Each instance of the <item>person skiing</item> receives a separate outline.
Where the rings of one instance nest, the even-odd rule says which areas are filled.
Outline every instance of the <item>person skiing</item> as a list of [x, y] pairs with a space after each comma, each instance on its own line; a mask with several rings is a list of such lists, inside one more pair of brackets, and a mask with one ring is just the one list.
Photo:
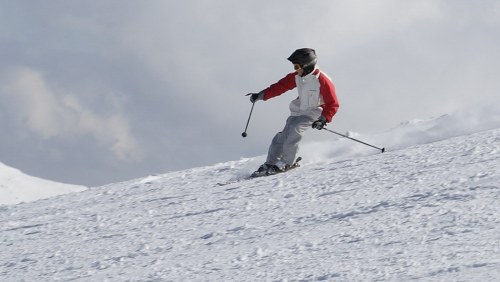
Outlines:
[[254, 103], [260, 100], [264, 101], [280, 95], [297, 87], [298, 93], [298, 97], [291, 102], [289, 107], [291, 112], [282, 131], [277, 133], [274, 137], [269, 148], [266, 162], [258, 168], [258, 170], [252, 175], [269, 175], [285, 171], [294, 165], [296, 155], [299, 149], [299, 143], [303, 136], [303, 132], [310, 127], [320, 130], [327, 124], [331, 122], [339, 107], [334, 85], [332, 81], [326, 74], [316, 67], [317, 59], [315, 50], [310, 48], [302, 48], [294, 51], [287, 59], [293, 64], [295, 71], [288, 74], [277, 82], [271, 85], [267, 88], [257, 93], [249, 93], [250, 101]]

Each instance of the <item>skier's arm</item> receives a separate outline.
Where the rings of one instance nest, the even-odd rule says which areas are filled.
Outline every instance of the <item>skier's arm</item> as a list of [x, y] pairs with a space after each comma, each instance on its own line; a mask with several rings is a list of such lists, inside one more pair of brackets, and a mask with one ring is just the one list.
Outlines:
[[320, 94], [322, 95], [324, 103], [323, 108], [322, 115], [326, 120], [327, 122], [331, 122], [333, 117], [336, 113], [339, 107], [339, 105], [334, 86], [331, 80], [322, 73], [319, 78], [320, 84]]
[[286, 92], [295, 88], [296, 87], [296, 83], [295, 78], [296, 73], [290, 73], [280, 80], [274, 84], [263, 90], [264, 94], [263, 101], [267, 100], [274, 97], [278, 96]]

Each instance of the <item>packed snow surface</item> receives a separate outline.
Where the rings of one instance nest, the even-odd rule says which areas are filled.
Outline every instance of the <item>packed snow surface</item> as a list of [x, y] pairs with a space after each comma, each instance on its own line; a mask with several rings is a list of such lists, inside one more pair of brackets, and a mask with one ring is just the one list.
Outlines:
[[459, 116], [444, 116], [433, 120], [408, 122], [383, 134], [369, 136], [351, 135], [387, 148], [387, 153], [382, 153], [349, 140], [339, 139], [328, 145], [307, 144], [303, 149], [303, 166], [284, 174], [253, 179], [243, 179], [263, 160], [263, 156], [182, 171], [156, 175], [29, 203], [0, 207], [0, 280], [5, 281], [375, 281], [422, 281], [500, 281], [500, 124], [497, 118], [481, 121], [461, 120]]
[[15, 204], [23, 202], [28, 202], [51, 197], [58, 195], [74, 192], [78, 192], [86, 190], [87, 188], [83, 186], [59, 183], [31, 176], [27, 175], [16, 169], [10, 167], [0, 162], [0, 205]]

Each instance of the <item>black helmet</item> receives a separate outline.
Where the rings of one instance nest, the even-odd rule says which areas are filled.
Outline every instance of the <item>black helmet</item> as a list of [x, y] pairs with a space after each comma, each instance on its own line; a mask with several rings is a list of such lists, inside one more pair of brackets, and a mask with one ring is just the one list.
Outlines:
[[316, 54], [314, 49], [308, 48], [302, 48], [296, 50], [292, 53], [288, 59], [288, 60], [294, 64], [298, 64], [303, 67], [302, 68], [315, 65], [317, 60]]

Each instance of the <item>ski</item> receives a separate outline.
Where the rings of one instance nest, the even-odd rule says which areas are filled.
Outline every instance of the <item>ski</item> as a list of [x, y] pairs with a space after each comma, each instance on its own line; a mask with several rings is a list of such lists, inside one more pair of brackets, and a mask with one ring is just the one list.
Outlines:
[[300, 163], [299, 162], [303, 159], [299, 156], [294, 163], [287, 169], [283, 171], [276, 171], [273, 173], [266, 173], [268, 172], [256, 174], [258, 172], [257, 171], [248, 176], [241, 178], [227, 181], [222, 183], [220, 182], [215, 185], [219, 186], [223, 186], [236, 183], [243, 181], [261, 177], [270, 176], [287, 172], [298, 167], [300, 167]]
[[254, 178], [268, 176], [274, 175], [286, 172], [295, 168], [300, 167], [300, 166], [299, 162], [303, 159], [300, 157], [298, 157], [294, 163], [291, 166], [284, 170], [274, 171], [269, 171], [261, 172], [257, 171], [253, 172], [250, 176], [250, 178]]

